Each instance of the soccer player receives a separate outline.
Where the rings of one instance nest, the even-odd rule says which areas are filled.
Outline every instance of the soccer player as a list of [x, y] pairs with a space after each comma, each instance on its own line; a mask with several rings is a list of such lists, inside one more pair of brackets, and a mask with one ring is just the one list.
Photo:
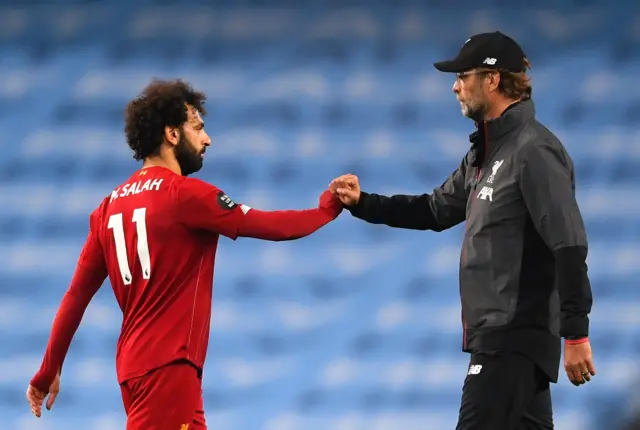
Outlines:
[[91, 299], [108, 276], [123, 314], [123, 320], [116, 355], [117, 375], [127, 416], [127, 430], [206, 430], [202, 400], [201, 381], [209, 337], [214, 268], [219, 235], [230, 238], [247, 237], [273, 241], [291, 240], [307, 236], [336, 218], [342, 210], [342, 203], [328, 190], [321, 194], [318, 209], [264, 212], [234, 202], [222, 190], [200, 180], [187, 177], [202, 167], [206, 149], [212, 143], [204, 128], [205, 96], [183, 81], [154, 81], [127, 107], [125, 129], [127, 140], [136, 160], [143, 160], [143, 166], [108, 196], [90, 216], [89, 232], [69, 288], [59, 307], [41, 367], [30, 382], [26, 395], [33, 413], [39, 418], [46, 397], [46, 408], [50, 409], [58, 394], [61, 369], [73, 336]]

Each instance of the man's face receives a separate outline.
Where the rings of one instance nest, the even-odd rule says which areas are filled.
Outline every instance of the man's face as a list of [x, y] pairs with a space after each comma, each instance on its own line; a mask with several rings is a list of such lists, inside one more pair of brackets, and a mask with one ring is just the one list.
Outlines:
[[482, 121], [489, 110], [488, 92], [488, 88], [486, 84], [487, 75], [487, 71], [473, 69], [468, 71], [457, 74], [455, 82], [452, 89], [461, 105], [461, 110], [463, 115], [477, 122]]
[[198, 171], [202, 168], [206, 148], [211, 144], [211, 140], [204, 130], [204, 123], [198, 111], [192, 106], [187, 105], [188, 118], [181, 128], [180, 133], [180, 138], [177, 144], [174, 148], [174, 152], [181, 169], [183, 175], [187, 176]]

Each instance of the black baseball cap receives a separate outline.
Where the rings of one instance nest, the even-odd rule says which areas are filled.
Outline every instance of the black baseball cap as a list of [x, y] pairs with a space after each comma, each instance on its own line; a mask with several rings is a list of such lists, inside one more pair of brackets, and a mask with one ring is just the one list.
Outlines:
[[452, 60], [438, 62], [434, 63], [435, 68], [441, 72], [458, 73], [477, 67], [481, 67], [491, 69], [501, 69], [516, 73], [525, 71], [524, 63], [525, 55], [522, 49], [515, 40], [498, 31], [494, 32], [477, 34], [470, 37], [461, 48], [457, 56]]

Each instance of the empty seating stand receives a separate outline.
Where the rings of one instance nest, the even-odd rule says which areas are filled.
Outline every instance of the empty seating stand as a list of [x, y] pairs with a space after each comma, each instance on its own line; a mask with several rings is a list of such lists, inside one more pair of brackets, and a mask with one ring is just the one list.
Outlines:
[[[0, 424], [12, 429], [123, 429], [124, 415], [115, 375], [114, 357], [121, 316], [108, 284], [96, 295], [72, 344], [56, 408], [36, 422], [23, 398], [27, 382], [40, 363], [54, 313], [70, 279], [87, 230], [88, 215], [111, 190], [137, 168], [123, 137], [123, 107], [153, 77], [183, 77], [209, 94], [207, 128], [214, 141], [203, 170], [196, 176], [216, 184], [236, 201], [264, 209], [312, 207], [331, 178], [350, 171], [359, 174], [364, 189], [384, 193], [428, 193], [456, 167], [467, 148], [473, 124], [462, 117], [451, 89], [452, 77], [437, 73], [431, 63], [452, 54], [471, 33], [499, 29], [517, 38], [533, 62], [532, 75], [538, 118], [560, 136], [576, 163], [578, 197], [588, 229], [590, 245], [589, 267], [595, 296], [591, 336], [599, 375], [586, 387], [576, 389], [564, 378], [553, 388], [557, 430], [611, 430], [631, 412], [638, 381], [640, 238], [640, 99], [637, 82], [640, 69], [640, 7], [625, 1], [612, 8], [602, 1], [564, 1], [539, 7], [523, 1], [463, 2], [454, 9], [442, 1], [354, 1], [348, 2], [276, 1], [57, 1], [0, 1], [0, 119], [3, 155], [0, 159], [0, 364]], [[454, 429], [468, 357], [461, 352], [457, 272], [462, 226], [443, 233], [411, 232], [364, 224], [346, 214], [312, 237], [286, 244], [251, 240], [221, 241], [216, 273], [210, 350], [204, 376], [205, 401], [210, 428], [227, 430]]]

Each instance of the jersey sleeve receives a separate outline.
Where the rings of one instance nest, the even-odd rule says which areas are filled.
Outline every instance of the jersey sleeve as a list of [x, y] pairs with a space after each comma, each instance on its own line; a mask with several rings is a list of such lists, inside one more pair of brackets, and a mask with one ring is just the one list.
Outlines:
[[178, 186], [176, 212], [177, 219], [189, 228], [212, 231], [235, 240], [238, 236], [243, 217], [248, 208], [237, 204], [228, 197], [223, 191], [212, 185], [195, 178], [187, 178]]
[[42, 392], [47, 392], [56, 375], [60, 372], [71, 342], [89, 303], [103, 283], [107, 276], [107, 270], [103, 252], [97, 233], [99, 226], [99, 216], [95, 213], [91, 215], [90, 228], [88, 235], [79, 257], [76, 269], [69, 287], [64, 296], [55, 317], [51, 333], [41, 366], [30, 384]]
[[264, 211], [253, 209], [245, 205], [235, 203], [222, 191], [212, 185], [196, 179], [186, 179], [179, 187], [177, 194], [177, 217], [187, 228], [207, 230], [221, 234], [234, 240], [238, 237], [247, 237], [273, 241], [293, 240], [304, 237], [316, 231], [337, 217], [343, 208], [340, 202], [329, 191], [325, 191], [320, 198], [319, 207], [312, 209], [298, 210]]

